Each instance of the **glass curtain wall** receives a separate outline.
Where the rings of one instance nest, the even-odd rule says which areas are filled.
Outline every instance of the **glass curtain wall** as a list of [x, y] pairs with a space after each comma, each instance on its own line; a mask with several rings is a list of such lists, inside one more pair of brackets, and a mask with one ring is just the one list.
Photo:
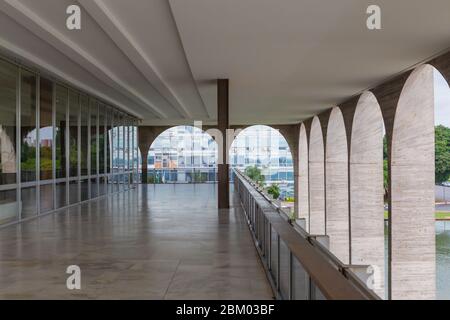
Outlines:
[[135, 119], [94, 98], [44, 77], [21, 66], [7, 61], [0, 57], [0, 225], [30, 218], [110, 193], [134, 187], [137, 181], [134, 177], [137, 148]]

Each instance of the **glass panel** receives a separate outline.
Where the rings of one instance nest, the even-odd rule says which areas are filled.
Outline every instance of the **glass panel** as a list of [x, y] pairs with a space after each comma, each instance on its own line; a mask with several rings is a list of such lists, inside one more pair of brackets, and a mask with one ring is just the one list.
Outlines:
[[80, 154], [81, 160], [80, 164], [81, 168], [81, 176], [86, 176], [89, 174], [88, 169], [89, 158], [88, 149], [88, 145], [89, 139], [88, 141], [89, 121], [89, 102], [87, 96], [81, 96], [81, 135], [81, 147]]
[[66, 206], [66, 182], [56, 183], [56, 188], [55, 192], [56, 198], [55, 200], [56, 204], [56, 209], [61, 208]]
[[303, 267], [296, 258], [292, 258], [292, 300], [309, 300], [309, 277]]
[[78, 94], [70, 90], [69, 97], [69, 153], [69, 177], [78, 177], [78, 123], [80, 112], [80, 107]]
[[34, 186], [32, 187], [22, 188], [21, 192], [22, 214], [21, 218], [23, 219], [32, 217], [36, 215], [37, 202], [36, 187]]
[[53, 184], [47, 184], [45, 185], [41, 185], [40, 188], [40, 207], [41, 213], [44, 213], [52, 210], [53, 208]]
[[271, 273], [275, 283], [276, 285], [278, 282], [278, 236], [276, 232], [272, 227], [271, 229], [271, 260], [270, 265]]
[[97, 178], [91, 178], [91, 199], [98, 197], [98, 182]]
[[31, 182], [36, 181], [36, 104], [36, 76], [33, 74], [26, 71], [22, 71], [21, 88], [21, 172], [21, 182]]
[[[37, 145], [36, 136], [36, 119], [37, 111], [36, 107], [37, 79], [35, 75], [26, 71], [22, 71], [21, 88], [21, 182], [36, 182], [36, 149]], [[36, 186], [22, 189], [22, 195], [21, 199], [22, 207], [22, 218], [28, 218], [35, 215], [37, 212]]]
[[124, 190], [128, 190], [128, 172], [129, 168], [128, 155], [128, 150], [129, 146], [128, 144], [129, 140], [129, 136], [127, 123], [127, 119], [125, 118], [124, 117], [123, 128], [123, 162], [124, 174], [123, 176]]
[[110, 174], [111, 172], [111, 164], [112, 154], [111, 146], [112, 130], [112, 126], [113, 116], [111, 108], [107, 108], [107, 132], [106, 147], [107, 149], [106, 154], [107, 160], [106, 158], [107, 164], [106, 162], [107, 168], [107, 173]]
[[119, 135], [118, 122], [118, 115], [115, 111], [114, 116], [114, 124], [112, 132], [112, 137], [113, 151], [112, 149], [113, 155], [113, 171], [114, 175], [119, 173], [118, 168], [119, 159], [118, 158], [119, 153], [118, 150], [118, 139]]
[[89, 199], [89, 180], [84, 179], [86, 180], [81, 180], [80, 184], [81, 190], [81, 201], [85, 201]]
[[[106, 124], [106, 108], [104, 105], [100, 105], [99, 108], [99, 174], [105, 174], [106, 170], [106, 161], [105, 152], [106, 138], [105, 134]], [[99, 187], [98, 191], [99, 196], [106, 195], [106, 177], [100, 177], [98, 181], [99, 181]]]
[[56, 137], [55, 141], [56, 149], [56, 178], [66, 178], [66, 138], [66, 115], [68, 98], [67, 95], [68, 93], [66, 88], [56, 85], [56, 124], [55, 128], [56, 132]]
[[118, 142], [119, 156], [118, 154], [119, 160], [118, 158], [119, 166], [119, 191], [123, 191], [123, 183], [124, 163], [124, 135], [123, 118], [120, 114], [118, 122], [119, 126], [119, 133]]
[[105, 112], [105, 106], [100, 104], [99, 109], [99, 174], [104, 174], [105, 172], [105, 119], [106, 121]]
[[77, 204], [75, 203], [79, 202], [79, 184], [77, 180], [75, 181], [70, 181], [69, 184], [69, 198], [70, 204]]
[[[17, 90], [16, 92], [18, 73], [18, 68], [6, 62], [0, 61], [0, 185], [15, 185], [17, 172], [16, 143], [16, 114]], [[17, 190], [13, 189], [14, 190], [0, 191], [0, 224], [6, 223], [16, 220], [18, 211], [17, 200]]]
[[17, 205], [17, 191], [15, 188], [14, 190], [0, 191], [0, 224], [11, 222], [17, 219], [17, 214], [18, 210]]
[[52, 158], [53, 136], [53, 86], [51, 81], [43, 78], [40, 78], [40, 127], [39, 131], [40, 149], [40, 180], [53, 180]]
[[289, 299], [289, 284], [290, 254], [289, 250], [284, 241], [280, 239], [280, 263], [279, 261], [280, 267], [280, 291], [284, 299]]
[[139, 164], [139, 160], [138, 141], [137, 139], [138, 129], [136, 121], [134, 121], [135, 126], [134, 127], [134, 156], [133, 154], [134, 160], [134, 182], [135, 184], [139, 183], [139, 176], [138, 172]]
[[114, 116], [113, 109], [109, 108], [107, 114], [108, 128], [107, 150], [107, 159], [108, 181], [108, 193], [112, 193], [113, 191], [112, 160], [113, 162], [113, 132], [114, 134], [113, 124]]
[[120, 156], [119, 147], [119, 139], [120, 141], [119, 134], [119, 120], [120, 122], [119, 114], [116, 110], [114, 113], [114, 117], [113, 142], [113, 174], [114, 172], [113, 181], [114, 185], [113, 188], [113, 192], [118, 192], [119, 190], [119, 181], [120, 165], [120, 161], [119, 154]]
[[105, 195], [106, 193], [106, 177], [100, 177], [99, 180], [99, 196]]
[[98, 106], [95, 100], [90, 100], [90, 104], [91, 124], [90, 122], [91, 130], [91, 175], [97, 175], [97, 122]]

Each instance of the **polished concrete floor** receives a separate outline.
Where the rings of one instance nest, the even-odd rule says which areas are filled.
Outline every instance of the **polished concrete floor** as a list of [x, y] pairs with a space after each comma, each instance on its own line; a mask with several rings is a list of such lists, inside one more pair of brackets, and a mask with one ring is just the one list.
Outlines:
[[[232, 209], [219, 212], [216, 206], [216, 187], [212, 185], [144, 185], [135, 190], [101, 199], [20, 224], [0, 229], [0, 299], [272, 299], [272, 294], [239, 206], [235, 204]], [[66, 268], [70, 265], [78, 265], [81, 269], [81, 290], [70, 291], [66, 287]]]

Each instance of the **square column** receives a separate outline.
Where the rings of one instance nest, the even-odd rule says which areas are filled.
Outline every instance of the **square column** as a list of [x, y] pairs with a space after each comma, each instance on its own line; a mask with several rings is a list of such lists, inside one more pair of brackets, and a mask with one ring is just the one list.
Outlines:
[[218, 143], [220, 156], [219, 154], [218, 175], [218, 209], [225, 209], [229, 208], [229, 175], [228, 152], [227, 129], [229, 129], [229, 79], [217, 79], [217, 95], [218, 117], [218, 128], [222, 135], [222, 144]]

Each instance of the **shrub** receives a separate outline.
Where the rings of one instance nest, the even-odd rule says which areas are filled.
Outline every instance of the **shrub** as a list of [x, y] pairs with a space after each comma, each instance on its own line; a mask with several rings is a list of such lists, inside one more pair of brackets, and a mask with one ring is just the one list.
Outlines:
[[274, 199], [278, 199], [280, 195], [280, 187], [276, 184], [272, 184], [267, 190], [268, 193], [272, 195]]

